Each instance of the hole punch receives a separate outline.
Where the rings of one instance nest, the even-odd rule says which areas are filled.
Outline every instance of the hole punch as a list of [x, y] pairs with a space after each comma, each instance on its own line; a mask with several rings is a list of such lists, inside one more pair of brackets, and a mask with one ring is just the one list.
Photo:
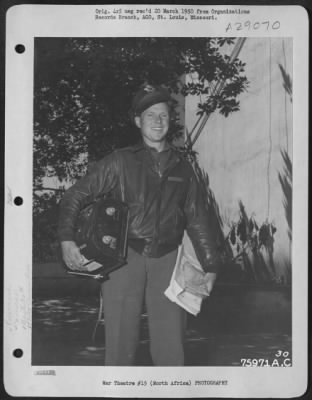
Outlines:
[[19, 349], [15, 349], [13, 352], [13, 356], [17, 358], [21, 358], [23, 355], [23, 350], [18, 348]]
[[24, 53], [25, 51], [25, 46], [21, 44], [19, 44], [15, 46], [15, 51], [20, 54]]
[[18, 206], [22, 205], [23, 203], [23, 198], [19, 196], [18, 196], [14, 198], [14, 204]]

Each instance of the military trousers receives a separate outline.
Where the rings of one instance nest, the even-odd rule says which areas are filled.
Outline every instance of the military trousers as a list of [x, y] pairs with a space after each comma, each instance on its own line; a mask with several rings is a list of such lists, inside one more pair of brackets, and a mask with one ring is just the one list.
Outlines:
[[177, 250], [159, 258], [149, 258], [140, 254], [129, 248], [128, 255], [128, 264], [110, 274], [110, 279], [104, 282], [101, 287], [103, 297], [105, 332], [105, 365], [116, 366], [128, 366], [135, 365], [135, 357], [140, 338], [140, 328], [141, 318], [144, 302], [146, 307], [150, 342], [150, 351], [153, 364], [157, 366], [182, 366], [184, 362], [184, 336], [186, 324], [186, 312], [179, 306], [169, 300], [164, 293], [170, 282], [177, 255]]

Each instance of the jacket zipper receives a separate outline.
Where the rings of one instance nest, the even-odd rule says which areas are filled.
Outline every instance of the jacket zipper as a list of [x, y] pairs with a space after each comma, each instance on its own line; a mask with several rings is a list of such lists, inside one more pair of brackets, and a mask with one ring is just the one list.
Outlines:
[[157, 202], [156, 209], [156, 217], [155, 226], [152, 244], [152, 248], [156, 250], [158, 246], [159, 233], [160, 229], [160, 219], [161, 199], [162, 189], [167, 177], [171, 171], [177, 164], [180, 160], [178, 158], [175, 163], [171, 168], [167, 170], [165, 174], [161, 175], [160, 170], [159, 171], [158, 175], [160, 176], [161, 180], [159, 185], [159, 189]]

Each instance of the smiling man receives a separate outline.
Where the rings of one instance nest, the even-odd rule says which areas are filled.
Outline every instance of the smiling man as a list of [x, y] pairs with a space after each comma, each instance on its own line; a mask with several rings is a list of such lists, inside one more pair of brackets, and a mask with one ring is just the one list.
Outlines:
[[83, 269], [81, 253], [74, 241], [74, 227], [77, 216], [82, 208], [100, 194], [111, 193], [114, 197], [127, 203], [130, 209], [128, 240], [128, 264], [112, 273], [109, 280], [102, 284], [102, 292], [104, 304], [105, 332], [105, 365], [134, 365], [136, 352], [139, 341], [140, 324], [142, 309], [145, 303], [148, 317], [151, 356], [155, 366], [184, 366], [184, 352], [183, 348], [186, 317], [184, 310], [163, 295], [170, 282], [177, 256], [177, 251], [186, 230], [191, 240], [200, 263], [206, 274], [208, 291], [212, 290], [215, 281], [219, 258], [216, 242], [215, 233], [212, 229], [199, 186], [191, 165], [166, 139], [169, 127], [171, 96], [165, 88], [146, 85], [137, 92], [132, 104], [135, 125], [141, 130], [142, 141], [134, 146], [114, 151], [99, 162], [90, 173], [69, 189], [62, 200], [60, 210], [59, 235], [61, 243], [64, 261], [70, 269]]
[[146, 144], [159, 152], [163, 151], [166, 144], [165, 138], [169, 128], [169, 106], [165, 103], [159, 103], [149, 107], [139, 116], [135, 116], [135, 122], [137, 126], [141, 129], [142, 138]]

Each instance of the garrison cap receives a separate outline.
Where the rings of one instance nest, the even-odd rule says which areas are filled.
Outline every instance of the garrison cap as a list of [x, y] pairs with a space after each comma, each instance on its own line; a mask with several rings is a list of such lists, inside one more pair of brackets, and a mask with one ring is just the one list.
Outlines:
[[134, 115], [139, 115], [145, 110], [155, 104], [160, 103], [169, 103], [172, 99], [168, 90], [161, 86], [144, 85], [136, 94], [133, 100], [132, 105], [132, 111]]

